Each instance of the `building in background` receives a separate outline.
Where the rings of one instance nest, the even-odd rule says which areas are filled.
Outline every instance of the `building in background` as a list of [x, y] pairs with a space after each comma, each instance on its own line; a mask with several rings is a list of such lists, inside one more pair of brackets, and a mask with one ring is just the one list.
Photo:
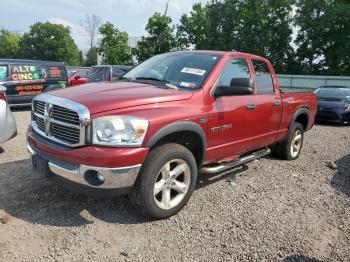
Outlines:
[[314, 90], [321, 86], [346, 86], [350, 87], [350, 77], [342, 76], [327, 76], [305, 75], [284, 75], [278, 74], [280, 75], [277, 75], [279, 83], [279, 85], [283, 88], [292, 88], [309, 89]]
[[142, 40], [141, 39], [141, 37], [133, 36], [129, 36], [128, 39], [128, 43], [129, 47], [134, 48], [137, 46], [138, 41]]

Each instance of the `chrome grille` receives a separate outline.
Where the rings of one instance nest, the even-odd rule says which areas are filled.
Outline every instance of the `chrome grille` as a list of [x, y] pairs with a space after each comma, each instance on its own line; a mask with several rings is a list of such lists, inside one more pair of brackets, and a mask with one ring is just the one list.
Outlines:
[[52, 135], [57, 138], [63, 140], [70, 142], [72, 144], [74, 144], [79, 143], [80, 139], [80, 131], [77, 129], [72, 128], [70, 127], [66, 127], [59, 124], [52, 123], [51, 132]]
[[57, 119], [55, 120], [66, 122], [74, 125], [78, 125], [80, 124], [79, 115], [75, 112], [69, 109], [67, 109], [63, 107], [55, 105], [53, 105], [53, 107], [52, 118]]
[[45, 106], [45, 102], [39, 101], [34, 101], [33, 105], [34, 107], [35, 112], [39, 113], [40, 114], [44, 115]]
[[88, 109], [84, 106], [75, 102], [66, 99], [45, 94], [43, 94], [36, 97], [33, 102], [33, 127], [35, 131], [41, 135], [46, 137], [59, 143], [71, 146], [79, 146], [85, 144], [86, 125], [90, 124], [90, 117]]
[[41, 118], [34, 115], [34, 120], [36, 123], [39, 129], [43, 132], [45, 132], [45, 127], [44, 120]]

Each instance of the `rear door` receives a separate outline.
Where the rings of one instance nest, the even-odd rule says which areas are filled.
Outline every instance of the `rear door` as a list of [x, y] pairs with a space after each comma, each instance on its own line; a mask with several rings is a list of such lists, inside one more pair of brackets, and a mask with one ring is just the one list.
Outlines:
[[256, 129], [256, 137], [251, 140], [251, 148], [255, 149], [274, 144], [280, 123], [282, 114], [282, 105], [281, 98], [278, 92], [277, 84], [272, 77], [273, 73], [273, 70], [270, 64], [265, 61], [258, 58], [252, 58], [251, 63], [254, 70], [255, 78], [255, 94], [250, 103], [255, 106], [254, 110], [257, 118], [257, 120], [254, 124], [254, 128]]

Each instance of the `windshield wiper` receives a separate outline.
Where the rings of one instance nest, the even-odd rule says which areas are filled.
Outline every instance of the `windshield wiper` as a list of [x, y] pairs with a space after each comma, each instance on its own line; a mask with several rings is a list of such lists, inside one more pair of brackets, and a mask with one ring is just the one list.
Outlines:
[[176, 85], [170, 84], [170, 81], [156, 78], [150, 77], [136, 77], [135, 80], [146, 80], [155, 81], [159, 82], [163, 84], [163, 87], [170, 89], [178, 90], [178, 87]]
[[319, 97], [320, 100], [329, 101], [342, 101], [342, 99], [341, 98], [331, 97]]
[[120, 80], [135, 81], [143, 80], [156, 81], [162, 83], [162, 88], [166, 88], [171, 89], [178, 90], [178, 87], [176, 85], [170, 84], [170, 81], [151, 77], [136, 77], [135, 79], [128, 77], [121, 77]]
[[160, 79], [152, 77], [136, 77], [135, 80], [147, 80], [156, 81], [166, 84], [170, 82], [167, 80]]
[[119, 77], [119, 80], [124, 80], [131, 81], [133, 80], [129, 77]]

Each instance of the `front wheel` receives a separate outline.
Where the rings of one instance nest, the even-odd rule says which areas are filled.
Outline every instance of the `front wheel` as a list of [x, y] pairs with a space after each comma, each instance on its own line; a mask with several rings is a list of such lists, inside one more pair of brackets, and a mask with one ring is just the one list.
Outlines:
[[282, 142], [276, 144], [273, 149], [273, 154], [278, 157], [287, 160], [294, 160], [298, 158], [300, 154], [302, 148], [304, 136], [304, 131], [303, 126], [299, 123], [292, 123], [292, 125], [289, 130], [286, 140]]
[[159, 219], [170, 217], [180, 211], [186, 204], [192, 194], [196, 184], [197, 172], [197, 167], [195, 159], [192, 153], [187, 148], [178, 144], [170, 143], [158, 147], [152, 150], [149, 154], [141, 169], [140, 173], [131, 193], [131, 199], [135, 206], [144, 214], [151, 217]]

